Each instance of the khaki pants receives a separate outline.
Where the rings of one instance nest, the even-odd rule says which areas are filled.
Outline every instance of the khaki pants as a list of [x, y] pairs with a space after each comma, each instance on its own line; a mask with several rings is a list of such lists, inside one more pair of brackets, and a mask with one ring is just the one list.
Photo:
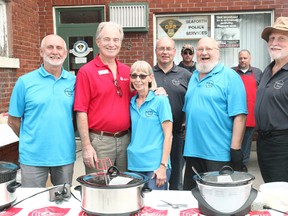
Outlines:
[[[100, 135], [90, 132], [89, 134], [92, 146], [93, 146], [96, 152], [98, 160], [99, 159], [109, 158], [112, 162], [112, 165], [114, 165], [122, 172], [127, 171], [127, 147], [130, 142], [130, 132], [127, 134], [121, 137], [113, 137]], [[92, 173], [95, 172], [101, 171], [103, 170], [92, 169], [88, 167], [85, 166], [85, 170], [86, 174]], [[107, 161], [107, 166], [109, 167], [110, 165]]]

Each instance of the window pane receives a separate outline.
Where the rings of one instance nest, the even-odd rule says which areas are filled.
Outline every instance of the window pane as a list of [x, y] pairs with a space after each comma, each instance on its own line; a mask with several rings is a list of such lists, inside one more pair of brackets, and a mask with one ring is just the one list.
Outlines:
[[270, 59], [267, 49], [267, 43], [261, 38], [261, 34], [263, 30], [266, 26], [270, 26], [271, 15], [269, 12], [264, 14], [243, 14], [239, 15], [239, 19], [240, 23], [239, 28], [240, 35], [239, 48], [221, 48], [221, 60], [226, 66], [230, 67], [238, 65], [238, 52], [242, 49], [248, 49], [251, 54], [251, 65], [259, 68], [263, 71], [269, 63]]
[[82, 10], [84, 11], [61, 11], [60, 14], [60, 24], [66, 24], [85, 23], [99, 23], [102, 21], [101, 16], [101, 12], [100, 10], [96, 10], [92, 11], [92, 10], [87, 11]]

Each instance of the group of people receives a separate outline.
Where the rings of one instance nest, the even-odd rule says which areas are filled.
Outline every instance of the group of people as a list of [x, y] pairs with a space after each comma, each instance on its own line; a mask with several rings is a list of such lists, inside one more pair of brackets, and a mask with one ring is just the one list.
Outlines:
[[[124, 35], [122, 27], [113, 22], [101, 22], [96, 30], [96, 43], [100, 52], [95, 58], [80, 68], [76, 77], [63, 68], [63, 63], [67, 56], [67, 48], [64, 40], [58, 35], [47, 35], [41, 42], [40, 53], [44, 63], [36, 70], [20, 77], [15, 84], [10, 101], [8, 123], [19, 137], [19, 160], [21, 171], [21, 183], [23, 187], [44, 187], [50, 173], [52, 185], [72, 184], [74, 162], [76, 157], [75, 130], [76, 126], [72, 123], [76, 121], [82, 145], [82, 154], [86, 174], [100, 171], [96, 166], [98, 159], [109, 158], [120, 171], [136, 172], [149, 177], [148, 185], [151, 189], [190, 190], [195, 186], [193, 166], [199, 173], [219, 170], [225, 165], [231, 165], [234, 170], [247, 171], [247, 163], [249, 159], [251, 143], [256, 128], [258, 132], [257, 153], [260, 170], [265, 182], [280, 181], [288, 181], [288, 89], [284, 82], [288, 80], [288, 17], [279, 17], [272, 26], [264, 28], [261, 36], [268, 44], [268, 52], [273, 60], [263, 72], [259, 69], [251, 66], [251, 56], [249, 50], [240, 50], [239, 55], [239, 65], [231, 69], [220, 63], [220, 49], [216, 40], [208, 37], [200, 39], [195, 50], [197, 63], [193, 62], [194, 48], [186, 43], [181, 50], [183, 60], [178, 66], [173, 62], [176, 54], [175, 43], [169, 36], [161, 38], [156, 42], [155, 54], [158, 62], [153, 68], [145, 61], [137, 61], [130, 67], [120, 62], [117, 57], [120, 51]], [[182, 177], [184, 158], [186, 163], [183, 181]]]

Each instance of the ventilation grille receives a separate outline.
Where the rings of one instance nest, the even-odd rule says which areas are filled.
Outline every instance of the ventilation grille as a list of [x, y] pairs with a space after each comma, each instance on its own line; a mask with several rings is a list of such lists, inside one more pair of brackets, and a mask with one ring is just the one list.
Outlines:
[[109, 6], [110, 14], [109, 12], [110, 18], [110, 20], [119, 24], [125, 29], [135, 28], [140, 30], [141, 29], [146, 29], [147, 27], [147, 5], [133, 5], [129, 4], [131, 5], [113, 5]]

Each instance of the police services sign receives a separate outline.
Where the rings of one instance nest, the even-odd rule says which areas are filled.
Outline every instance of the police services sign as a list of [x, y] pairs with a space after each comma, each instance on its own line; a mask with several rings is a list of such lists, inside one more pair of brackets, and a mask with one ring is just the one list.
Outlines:
[[199, 38], [208, 37], [210, 33], [208, 31], [208, 16], [192, 16], [186, 17], [182, 16], [184, 17], [175, 17], [167, 18], [169, 17], [158, 18], [157, 20], [158, 26], [157, 31], [158, 38], [165, 37], [163, 36], [168, 36], [174, 39], [191, 39], [191, 38], [195, 39]]

